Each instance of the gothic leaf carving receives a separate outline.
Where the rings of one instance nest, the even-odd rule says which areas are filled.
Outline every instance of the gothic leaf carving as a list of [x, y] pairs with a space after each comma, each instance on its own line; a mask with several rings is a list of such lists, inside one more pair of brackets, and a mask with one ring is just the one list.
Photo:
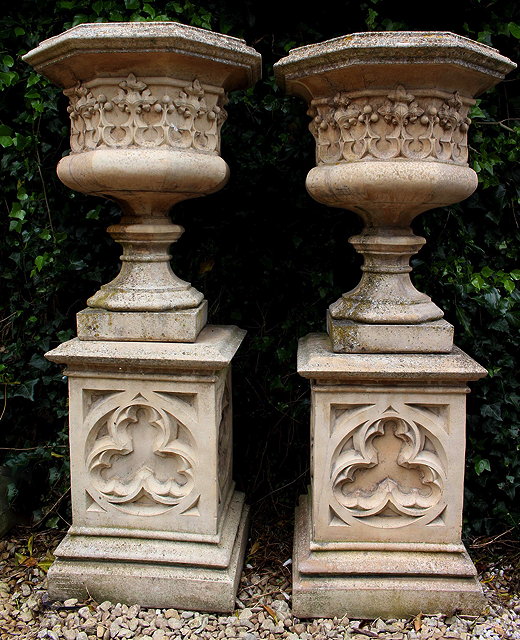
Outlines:
[[463, 165], [468, 161], [467, 132], [470, 122], [467, 116], [470, 100], [463, 100], [458, 94], [432, 95], [413, 95], [400, 85], [393, 92], [378, 95], [340, 92], [330, 99], [318, 99], [313, 101], [308, 112], [312, 119], [309, 129], [317, 141], [317, 164], [332, 164], [346, 161], [403, 159], [440, 161]]
[[226, 96], [220, 92], [208, 93], [196, 78], [192, 83], [180, 87], [172, 82], [171, 86], [159, 84], [152, 90], [146, 82], [132, 74], [115, 84], [107, 79], [101, 90], [80, 83], [65, 92], [71, 102], [68, 109], [71, 120], [71, 151], [75, 153], [101, 148], [143, 147], [147, 148], [166, 147], [218, 153], [220, 142], [220, 129], [226, 117], [224, 106]]
[[112, 504], [124, 506], [130, 511], [133, 503], [142, 502], [169, 507], [177, 505], [183, 498], [191, 493], [194, 487], [194, 455], [187, 429], [173, 414], [169, 406], [152, 405], [145, 396], [138, 394], [129, 402], [121, 406], [105, 406], [104, 410], [97, 410], [87, 443], [86, 466], [93, 484], [103, 499]]

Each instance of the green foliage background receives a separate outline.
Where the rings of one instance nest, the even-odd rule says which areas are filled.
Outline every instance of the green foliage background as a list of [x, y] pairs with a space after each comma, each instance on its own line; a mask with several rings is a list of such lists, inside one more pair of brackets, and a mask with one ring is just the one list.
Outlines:
[[[84, 307], [86, 298], [117, 273], [119, 251], [104, 230], [119, 215], [112, 204], [71, 192], [56, 179], [55, 165], [68, 148], [68, 122], [65, 97], [19, 59], [41, 41], [79, 23], [99, 21], [173, 20], [242, 37], [264, 55], [264, 79], [252, 89], [232, 94], [223, 135], [223, 155], [233, 171], [229, 185], [220, 193], [176, 206], [172, 217], [187, 230], [173, 250], [175, 271], [207, 295], [212, 323], [235, 323], [249, 331], [234, 364], [235, 476], [251, 502], [280, 510], [292, 506], [308, 481], [308, 384], [295, 373], [297, 338], [311, 331], [324, 330], [325, 307], [359, 280], [358, 261], [346, 238], [360, 228], [354, 214], [319, 206], [305, 193], [304, 176], [314, 164], [314, 143], [307, 131], [306, 107], [300, 100], [283, 95], [273, 81], [272, 64], [294, 47], [357, 31], [402, 29], [449, 30], [494, 46], [514, 60], [520, 60], [520, 18], [518, 4], [505, 0], [436, 3], [426, 14], [388, 0], [330, 2], [311, 11], [299, 3], [241, 1], [45, 0], [18, 0], [0, 20], [0, 130], [2, 193], [0, 224], [0, 386], [6, 393], [0, 428], [0, 461], [12, 475], [11, 495], [14, 506], [48, 526], [56, 526], [67, 508], [49, 510], [63, 496], [68, 485], [66, 409], [66, 382], [57, 366], [45, 361], [44, 352], [74, 335], [75, 313]], [[488, 377], [475, 385], [469, 400], [466, 531], [472, 533], [499, 531], [518, 522], [520, 499], [518, 340], [520, 320], [518, 280], [520, 171], [519, 167], [520, 89], [518, 74], [512, 74], [493, 91], [482, 97], [472, 114], [471, 159], [480, 181], [478, 192], [461, 205], [423, 215], [415, 227], [430, 240], [415, 261], [415, 282], [445, 310], [447, 319], [456, 325], [456, 342], [491, 371]]]

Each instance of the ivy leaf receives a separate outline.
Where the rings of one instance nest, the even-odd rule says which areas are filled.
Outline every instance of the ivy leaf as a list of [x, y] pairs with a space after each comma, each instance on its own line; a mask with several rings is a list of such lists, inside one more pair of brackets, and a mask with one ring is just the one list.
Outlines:
[[45, 260], [43, 256], [40, 255], [35, 258], [35, 265], [36, 269], [38, 272], [41, 271], [42, 268], [44, 264]]
[[490, 463], [488, 459], [480, 459], [475, 462], [475, 463], [474, 467], [477, 474], [477, 475], [481, 475], [484, 471], [491, 471], [491, 468]]
[[25, 398], [31, 401], [34, 401], [34, 394], [38, 379], [31, 380], [15, 384], [9, 385], [9, 398], [17, 397]]
[[496, 403], [494, 404], [482, 405], [481, 412], [483, 416], [494, 418], [496, 420], [501, 422], [502, 420], [501, 409], [500, 404]]
[[520, 25], [517, 24], [513, 22], [509, 22], [508, 27], [509, 31], [515, 38], [520, 39]]

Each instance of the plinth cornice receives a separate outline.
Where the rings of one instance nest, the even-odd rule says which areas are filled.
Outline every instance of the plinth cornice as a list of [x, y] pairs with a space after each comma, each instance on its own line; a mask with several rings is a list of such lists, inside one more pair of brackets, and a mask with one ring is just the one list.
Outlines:
[[451, 353], [409, 353], [395, 354], [373, 353], [335, 353], [332, 349], [331, 341], [328, 334], [309, 334], [299, 340], [297, 372], [304, 377], [319, 380], [352, 381], [365, 380], [401, 382], [415, 381], [465, 382], [483, 378], [488, 373], [485, 369], [459, 348], [454, 346]]
[[141, 371], [202, 370], [215, 371], [223, 369], [228, 366], [247, 332], [235, 326], [221, 326], [207, 325], [200, 333], [196, 343], [125, 342], [117, 341], [87, 341], [76, 338], [62, 344], [44, 355], [53, 362], [67, 365], [72, 369], [76, 366], [98, 368], [124, 369], [130, 367], [136, 367]]

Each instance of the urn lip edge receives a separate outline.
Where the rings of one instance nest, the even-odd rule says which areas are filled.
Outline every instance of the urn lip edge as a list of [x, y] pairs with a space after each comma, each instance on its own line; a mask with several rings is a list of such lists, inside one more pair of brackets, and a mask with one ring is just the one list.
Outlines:
[[252, 47], [248, 46], [244, 39], [172, 21], [166, 22], [153, 22], [83, 23], [42, 41], [33, 49], [22, 56], [22, 60], [31, 65], [40, 73], [47, 76], [47, 69], [55, 65], [62, 65], [66, 59], [86, 54], [127, 53], [167, 53], [178, 54], [201, 59], [206, 58], [221, 64], [241, 69], [247, 78], [231, 89], [253, 85], [261, 76], [261, 54]]
[[448, 64], [473, 69], [500, 79], [517, 67], [516, 63], [504, 56], [496, 49], [490, 46], [448, 31], [387, 31], [383, 32], [359, 32], [338, 37], [318, 43], [310, 44], [292, 49], [274, 65], [275, 77], [278, 84], [292, 93], [290, 83], [336, 69], [345, 69], [360, 65], [419, 64], [423, 65]]

